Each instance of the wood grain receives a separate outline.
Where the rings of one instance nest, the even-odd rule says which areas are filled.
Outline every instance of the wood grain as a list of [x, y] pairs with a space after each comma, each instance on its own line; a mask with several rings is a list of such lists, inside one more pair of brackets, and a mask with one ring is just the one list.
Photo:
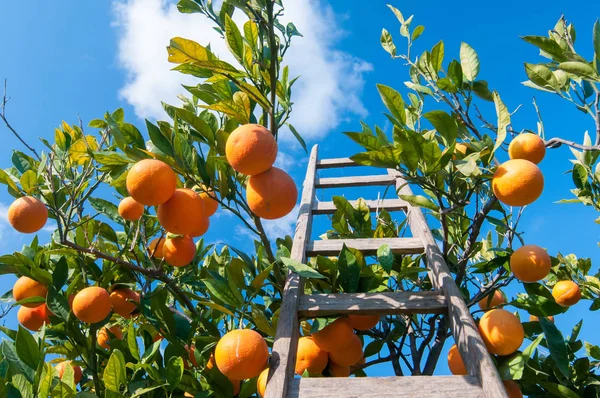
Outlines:
[[344, 177], [322, 178], [318, 178], [315, 183], [316, 188], [334, 188], [345, 187], [368, 186], [386, 186], [391, 184], [394, 182], [394, 178], [388, 175], [370, 175], [368, 176], [356, 176]]
[[[375, 212], [385, 208], [388, 211], [396, 211], [405, 210], [408, 206], [407, 202], [400, 199], [385, 199], [381, 200], [364, 200], [370, 211]], [[312, 210], [313, 215], [324, 214], [333, 214], [337, 209], [333, 202], [314, 202]], [[355, 208], [358, 200], [351, 200], [350, 203]]]
[[400, 254], [418, 254], [423, 253], [424, 249], [420, 239], [416, 238], [363, 238], [359, 239], [338, 239], [310, 241], [306, 244], [306, 253], [308, 257], [319, 255], [328, 256], [338, 255], [342, 249], [344, 243], [347, 247], [360, 250], [365, 255], [370, 255], [375, 254], [380, 247], [385, 244], [389, 245], [393, 253]]
[[410, 314], [419, 313], [424, 314], [445, 313], [447, 309], [445, 296], [440, 291], [423, 291], [415, 292], [398, 291], [398, 292], [330, 294], [313, 294], [300, 296], [299, 316], [309, 318], [321, 316], [350, 314], [357, 315], [365, 315]]
[[341, 168], [346, 167], [361, 166], [356, 163], [349, 158], [331, 158], [329, 159], [322, 159], [317, 162], [317, 169]]

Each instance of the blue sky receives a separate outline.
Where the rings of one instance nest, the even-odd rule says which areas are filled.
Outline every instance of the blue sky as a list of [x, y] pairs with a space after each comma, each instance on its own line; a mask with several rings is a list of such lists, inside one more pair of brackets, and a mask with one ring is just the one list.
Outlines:
[[[169, 71], [164, 48], [172, 36], [190, 37], [205, 44], [210, 41], [218, 53], [222, 46], [201, 16], [179, 16], [170, 3], [158, 0], [74, 3], [66, 0], [38, 3], [34, 12], [25, 12], [17, 1], [4, 4], [0, 33], [4, 56], [0, 66], [0, 78], [7, 79], [11, 99], [7, 111], [8, 119], [29, 142], [42, 149], [38, 136], [52, 140], [54, 128], [64, 119], [76, 124], [78, 114], [86, 125], [89, 120], [120, 107], [125, 109], [126, 119], [142, 128], [144, 119], [166, 118], [160, 112], [160, 100], [175, 104], [181, 76]], [[286, 18], [293, 20], [306, 38], [296, 40], [289, 59], [292, 75], [302, 75], [296, 94], [295, 124], [311, 145], [319, 142], [321, 157], [349, 156], [360, 150], [340, 133], [358, 130], [361, 119], [370, 125], [385, 126], [384, 111], [374, 84], [383, 83], [406, 93], [403, 83], [409, 75], [400, 60], [391, 60], [379, 45], [381, 28], [389, 29], [400, 51], [403, 47], [396, 19], [383, 2], [333, 0], [317, 2], [287, 0]], [[584, 131], [594, 129], [591, 119], [549, 94], [534, 91], [519, 84], [526, 79], [522, 62], [538, 62], [536, 49], [519, 39], [519, 35], [545, 35], [563, 13], [577, 27], [579, 52], [590, 59], [592, 25], [600, 13], [600, 4], [569, 8], [564, 1], [548, 0], [542, 8], [534, 2], [506, 1], [502, 3], [467, 1], [457, 7], [452, 2], [433, 0], [428, 2], [391, 2], [407, 16], [415, 13], [414, 26], [422, 24], [427, 27], [413, 49], [419, 53], [443, 39], [446, 45], [446, 65], [450, 57], [457, 58], [461, 41], [467, 41], [478, 53], [482, 64], [480, 77], [489, 81], [490, 87], [497, 89], [511, 112], [522, 103], [522, 108], [513, 118], [514, 127], [534, 129], [536, 120], [531, 101], [535, 94], [542, 112], [548, 137], [557, 136], [581, 142]], [[600, 228], [591, 221], [598, 216], [592, 209], [577, 205], [561, 205], [553, 203], [570, 195], [569, 152], [566, 148], [550, 150], [541, 166], [547, 180], [544, 194], [526, 213], [521, 225], [527, 242], [546, 247], [553, 256], [558, 252], [593, 258], [592, 272], [598, 271]], [[593, 332], [600, 324], [587, 310], [588, 302], [582, 302], [556, 320], [565, 334], [586, 315], [582, 337], [596, 344], [600, 343]], [[6, 209], [12, 198], [0, 189], [0, 253], [16, 251], [33, 237], [15, 234], [6, 223]], [[283, 138], [279, 164], [290, 171], [300, 187], [304, 177], [306, 155], [292, 140]], [[247, 247], [247, 238], [235, 231], [231, 218], [222, 214], [215, 217], [206, 238], [210, 241], [223, 241], [234, 246]], [[1, 125], [4, 145], [0, 146], [0, 168], [9, 167], [12, 148], [23, 149], [20, 143]], [[269, 225], [271, 232], [291, 232], [294, 219], [292, 215], [283, 222]], [[0, 293], [10, 289], [15, 278], [1, 276]], [[8, 326], [15, 326], [15, 311], [5, 320]], [[511, 295], [523, 289], [517, 284], [506, 291]], [[483, 107], [493, 121], [493, 107]], [[373, 192], [354, 192], [349, 195], [366, 196]], [[447, 372], [444, 364], [440, 364], [440, 373]], [[349, 175], [350, 169], [336, 175]]]

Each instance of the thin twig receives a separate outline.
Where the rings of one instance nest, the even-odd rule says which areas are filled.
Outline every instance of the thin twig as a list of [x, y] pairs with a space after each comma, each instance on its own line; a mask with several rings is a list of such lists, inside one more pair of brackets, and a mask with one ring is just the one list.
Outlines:
[[4, 83], [4, 92], [2, 104], [0, 107], [0, 117], [3, 121], [9, 130], [20, 140], [22, 144], [30, 150], [35, 156], [38, 160], [42, 159], [40, 157], [34, 148], [27, 144], [24, 140], [11, 125], [8, 121], [6, 117], [6, 105], [9, 100], [7, 97], [7, 81], [5, 78]]

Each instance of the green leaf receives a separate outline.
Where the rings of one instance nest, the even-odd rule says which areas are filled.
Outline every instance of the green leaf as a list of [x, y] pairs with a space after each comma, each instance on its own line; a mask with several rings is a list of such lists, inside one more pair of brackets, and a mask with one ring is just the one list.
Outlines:
[[431, 64], [433, 68], [433, 69], [436, 73], [439, 72], [442, 67], [443, 63], [444, 55], [444, 45], [443, 41], [439, 41], [432, 49], [430, 55]]
[[170, 44], [167, 48], [168, 54], [168, 61], [174, 63], [185, 63], [189, 61], [199, 62], [200, 61], [206, 61], [211, 59], [211, 54], [206, 48], [193, 41], [179, 37], [176, 37], [170, 40]]
[[528, 77], [533, 83], [539, 86], [553, 89], [557, 90], [559, 86], [556, 77], [550, 69], [544, 65], [540, 65], [525, 63], [525, 70]]
[[501, 378], [506, 379], [519, 380], [523, 377], [523, 373], [526, 363], [542, 340], [544, 336], [540, 335], [522, 352], [517, 352], [503, 360], [499, 365], [498, 368]]
[[19, 357], [23, 362], [24, 364], [28, 366], [32, 369], [37, 369], [39, 364], [40, 358], [40, 350], [38, 345], [33, 336], [26, 329], [19, 325], [15, 345], [16, 352]]
[[399, 195], [401, 199], [405, 200], [413, 206], [422, 207], [435, 211], [439, 211], [439, 206], [434, 203], [429, 199], [421, 195]]
[[594, 345], [588, 342], [585, 342], [585, 348], [587, 355], [597, 360], [600, 360], [600, 347], [596, 345]]
[[252, 304], [252, 318], [257, 328], [262, 332], [270, 336], [275, 336], [275, 330], [265, 315], [264, 308], [260, 309], [256, 304]]
[[305, 151], [307, 154], [307, 147], [305, 142], [303, 138], [298, 132], [295, 128], [294, 126], [289, 123], [286, 123], [292, 133], [297, 140]]
[[554, 361], [559, 371], [568, 379], [570, 374], [569, 366], [569, 362], [567, 348], [563, 335], [554, 324], [554, 323], [545, 318], [538, 318], [545, 335], [550, 355]]
[[193, 154], [193, 149], [185, 136], [179, 130], [174, 137], [174, 148], [175, 156], [178, 162], [182, 167], [187, 168], [192, 168], [195, 164]]
[[228, 47], [232, 53], [240, 61], [243, 57], [243, 40], [239, 29], [235, 23], [228, 14], [225, 14], [225, 19], [224, 23], [225, 29], [225, 36], [226, 42]]
[[150, 122], [147, 119], [145, 120], [149, 135], [152, 142], [158, 149], [167, 155], [173, 156], [174, 154], [172, 147], [169, 140], [162, 134], [159, 128]]
[[503, 143], [506, 137], [507, 133], [507, 127], [511, 124], [510, 115], [505, 105], [502, 101], [498, 93], [494, 91], [493, 95], [497, 116], [498, 118], [497, 129], [498, 127], [496, 141], [492, 152], [495, 152]]
[[377, 257], [378, 261], [382, 267], [388, 274], [391, 273], [394, 261], [394, 257], [388, 244], [384, 244], [378, 248], [377, 253]]
[[56, 262], [52, 276], [52, 282], [54, 286], [57, 290], [60, 290], [66, 282], [68, 278], [68, 271], [69, 269], [67, 261], [65, 257], [62, 255], [58, 262]]
[[340, 253], [338, 261], [338, 265], [339, 275], [337, 280], [345, 293], [353, 293], [357, 291], [359, 286], [361, 267], [357, 260], [356, 256], [347, 248], [345, 244], [344, 244]]
[[161, 340], [157, 340], [159, 341], [154, 342], [151, 346], [146, 349], [141, 358], [141, 363], [143, 364], [150, 363], [155, 355], [159, 350], [161, 345]]
[[578, 163], [576, 163], [573, 168], [572, 173], [572, 179], [575, 186], [580, 189], [583, 189], [588, 186], [589, 182], [588, 181], [588, 176], [585, 167]]
[[288, 37], [297, 36], [303, 37], [303, 36], [297, 29], [295, 25], [291, 22], [289, 22], [286, 26], [286, 34]]
[[90, 198], [89, 201], [90, 205], [98, 212], [106, 216], [110, 219], [114, 221], [119, 223], [123, 221], [121, 217], [118, 212], [118, 207], [114, 204], [106, 200], [99, 198]]
[[15, 351], [15, 348], [13, 343], [3, 339], [2, 343], [2, 352], [4, 359], [8, 362], [10, 370], [15, 374], [24, 374], [27, 379], [32, 383], [34, 379], [34, 371], [30, 368], [24, 364]]
[[126, 382], [126, 371], [125, 360], [123, 355], [120, 350], [114, 349], [103, 372], [103, 380], [106, 388], [111, 391], [116, 392], [120, 392], [120, 386]]
[[242, 304], [238, 301], [236, 296], [233, 293], [228, 283], [221, 279], [204, 279], [201, 281], [205, 284], [212, 295], [221, 301], [225, 303], [233, 306], [237, 308]]
[[475, 81], [480, 69], [480, 64], [478, 56], [474, 49], [466, 43], [462, 42], [460, 50], [460, 60], [463, 73], [467, 80], [471, 82]]
[[473, 83], [473, 91], [478, 97], [490, 102], [493, 102], [493, 93], [489, 90], [487, 81], [479, 80], [474, 82]]
[[404, 102], [399, 92], [390, 87], [381, 84], [377, 84], [378, 91], [385, 105], [389, 110], [394, 117], [403, 125], [405, 124], [406, 120], [406, 116], [404, 106]]
[[454, 60], [449, 64], [448, 71], [448, 76], [456, 87], [460, 89], [462, 87], [463, 83], [463, 73], [461, 65], [455, 60]]
[[16, 192], [19, 192], [19, 189], [14, 181], [5, 171], [0, 169], [0, 183], [8, 185], [8, 186]]
[[244, 34], [247, 41], [249, 45], [252, 49], [256, 49], [257, 47], [257, 43], [259, 32], [257, 24], [254, 21], [250, 20], [244, 24]]
[[136, 335], [135, 326], [134, 322], [131, 322], [128, 328], [127, 335], [127, 343], [130, 354], [137, 360], [140, 361], [139, 350], [137, 343]]
[[549, 382], [540, 381], [538, 384], [547, 390], [554, 396], [565, 398], [580, 398], [580, 395], [575, 392], [569, 388], [563, 385], [558, 384]]
[[564, 60], [563, 50], [557, 42], [549, 38], [541, 36], [525, 36], [521, 38], [527, 42], [534, 45], [551, 57], [559, 61]]
[[349, 158], [354, 161], [354, 162], [361, 165], [388, 168], [395, 168], [401, 163], [402, 152], [401, 148], [394, 146], [383, 146], [378, 150], [372, 150], [367, 152], [355, 154]]
[[521, 309], [525, 310], [530, 314], [539, 317], [545, 317], [557, 315], [566, 312], [567, 307], [563, 307], [557, 304], [553, 299], [549, 299], [545, 297], [534, 295], [519, 294], [518, 298], [509, 303], [509, 304]]
[[47, 305], [51, 312], [56, 316], [66, 321], [69, 317], [70, 309], [69, 304], [67, 299], [64, 295], [59, 293], [52, 285], [48, 289], [47, 301]]
[[177, 356], [175, 357], [171, 357], [168, 362], [166, 369], [166, 378], [167, 382], [170, 386], [175, 387], [179, 384], [183, 375], [184, 368], [183, 359]]
[[391, 35], [386, 29], [382, 29], [382, 32], [380, 40], [382, 46], [385, 51], [389, 53], [392, 57], [395, 57], [397, 49], [394, 43]]
[[53, 367], [48, 363], [43, 364], [43, 369], [38, 388], [38, 397], [48, 397], [52, 386], [53, 378]]
[[559, 69], [577, 76], [595, 81], [600, 81], [600, 77], [594, 68], [590, 65], [586, 63], [577, 61], [566, 61], [568, 62], [563, 62], [558, 65]]
[[328, 279], [322, 275], [317, 271], [309, 266], [301, 263], [295, 260], [285, 257], [281, 257], [282, 261], [287, 268], [293, 272], [298, 274], [303, 277], [307, 278], [318, 279]]
[[388, 8], [392, 11], [400, 23], [403, 25], [405, 24], [405, 20], [401, 12], [396, 8], [389, 4], [387, 4]]
[[598, 20], [594, 23], [593, 32], [593, 43], [595, 55], [595, 59], [596, 69], [600, 74], [600, 24]]
[[421, 36], [425, 29], [426, 28], [422, 25], [418, 25], [414, 30], [411, 37], [412, 41], [414, 41]]
[[322, 318], [317, 318], [313, 319], [312, 325], [311, 328], [311, 334], [319, 331], [323, 329], [330, 324], [336, 321], [339, 317], [330, 317], [326, 318], [324, 317], [320, 317]]
[[27, 170], [26, 172], [21, 175], [20, 182], [22, 187], [25, 192], [29, 194], [36, 188], [37, 184], [37, 176], [35, 171], [31, 170]]
[[423, 115], [434, 127], [442, 137], [444, 140], [444, 146], [450, 147], [456, 140], [458, 133], [458, 127], [456, 121], [449, 114], [444, 111], [438, 110], [434, 110]]
[[192, 0], [179, 0], [177, 7], [179, 11], [178, 12], [191, 14], [192, 13], [202, 13], [203, 11], [199, 4]]

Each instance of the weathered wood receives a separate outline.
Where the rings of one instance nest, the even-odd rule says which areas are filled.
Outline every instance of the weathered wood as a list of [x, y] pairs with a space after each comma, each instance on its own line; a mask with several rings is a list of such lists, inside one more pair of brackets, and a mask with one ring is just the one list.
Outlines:
[[308, 318], [321, 316], [351, 314], [355, 315], [362, 314], [380, 315], [393, 314], [412, 314], [416, 313], [425, 314], [445, 313], [447, 308], [445, 296], [440, 291], [421, 291], [417, 292], [400, 291], [396, 292], [331, 294], [318, 294], [304, 295], [300, 296], [299, 316]]
[[[396, 211], [405, 210], [408, 206], [407, 202], [401, 199], [383, 199], [381, 200], [365, 200], [366, 204], [370, 211], [377, 211], [381, 209], [385, 209], [388, 211]], [[337, 209], [333, 202], [314, 202], [312, 212], [314, 215], [321, 214], [333, 214]], [[350, 200], [350, 204], [355, 207], [357, 203], [357, 200]]]
[[[270, 362], [269, 376], [265, 398], [285, 398], [289, 383], [293, 379], [299, 333], [298, 312], [299, 299], [303, 290], [303, 278], [296, 274], [289, 271], [282, 296], [282, 301], [277, 329]], [[311, 233], [312, 221], [311, 209], [315, 194], [316, 165], [318, 153], [318, 145], [314, 145], [311, 151], [304, 184], [294, 238], [290, 257], [304, 264], [305, 260], [305, 247]]]
[[323, 398], [359, 398], [402, 397], [419, 398], [424, 397], [447, 398], [478, 398], [485, 397], [476, 377], [468, 376], [410, 376], [408, 377], [368, 377], [346, 378], [307, 378], [295, 379], [291, 381], [288, 393], [288, 398], [312, 398], [316, 397]]
[[[469, 375], [476, 376], [480, 382], [486, 398], [507, 398], [505, 390], [493, 361], [483, 342], [473, 319], [459, 289], [451, 275], [440, 250], [434, 239], [425, 217], [420, 208], [410, 206], [407, 215], [412, 234], [420, 239], [425, 248], [425, 253], [432, 283], [435, 288], [443, 291], [446, 297], [451, 330]], [[397, 170], [388, 170], [388, 174], [397, 178], [396, 185], [399, 194], [412, 195], [412, 190]]]
[[317, 162], [317, 169], [342, 168], [345, 167], [361, 166], [356, 163], [349, 158], [332, 158], [330, 159], [322, 159]]
[[335, 188], [344, 187], [367, 186], [386, 186], [392, 184], [395, 179], [388, 175], [370, 175], [368, 176], [335, 177], [333, 178], [318, 178], [315, 184], [317, 188]]
[[338, 239], [310, 241], [306, 244], [306, 255], [309, 257], [317, 255], [329, 256], [338, 255], [342, 249], [344, 243], [347, 247], [359, 250], [364, 254], [369, 255], [376, 254], [377, 250], [384, 244], [389, 245], [393, 253], [400, 254], [418, 254], [423, 253], [424, 249], [420, 239], [416, 238], [363, 238], [359, 239]]

